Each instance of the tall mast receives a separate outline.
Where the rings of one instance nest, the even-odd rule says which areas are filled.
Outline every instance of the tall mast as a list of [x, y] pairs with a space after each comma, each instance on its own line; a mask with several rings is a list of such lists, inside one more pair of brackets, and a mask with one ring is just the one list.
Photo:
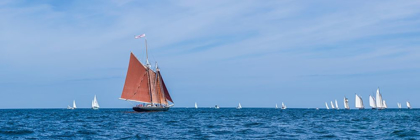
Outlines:
[[145, 38], [146, 53], [146, 61], [147, 71], [148, 83], [148, 87], [151, 100], [152, 107], [153, 105], [153, 96], [151, 90], [150, 76], [149, 71], [150, 67], [148, 66], [150, 65], [148, 59], [148, 54], [147, 43], [147, 39]]

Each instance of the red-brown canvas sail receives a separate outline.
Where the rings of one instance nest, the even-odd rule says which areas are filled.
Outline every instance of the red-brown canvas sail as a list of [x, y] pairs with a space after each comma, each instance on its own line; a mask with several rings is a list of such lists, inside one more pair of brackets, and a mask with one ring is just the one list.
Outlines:
[[133, 53], [132, 54], [131, 52], [129, 65], [125, 82], [123, 90], [121, 97], [121, 99], [136, 101], [150, 103], [151, 101], [151, 97], [149, 93], [148, 80], [147, 70], [145, 66], [143, 66], [139, 60], [135, 57]]
[[151, 84], [149, 85], [152, 87], [150, 87], [152, 95], [152, 102], [155, 103], [160, 103], [160, 98], [162, 97], [158, 96], [158, 95], [156, 87], [156, 74], [153, 70], [149, 69], [149, 71], [150, 79], [149, 79]]
[[166, 99], [167, 98], [164, 98], [163, 88], [161, 83], [162, 83], [160, 79], [162, 78], [160, 78], [160, 74], [158, 71], [157, 76], [156, 88], [159, 98], [160, 96], [160, 103], [163, 104], [167, 105], [168, 103]]
[[165, 98], [169, 101], [173, 103], [174, 103], [169, 93], [163, 80], [163, 78], [161, 74], [160, 75], [160, 71], [158, 71], [158, 75], [159, 75], [161, 81], [164, 94]]

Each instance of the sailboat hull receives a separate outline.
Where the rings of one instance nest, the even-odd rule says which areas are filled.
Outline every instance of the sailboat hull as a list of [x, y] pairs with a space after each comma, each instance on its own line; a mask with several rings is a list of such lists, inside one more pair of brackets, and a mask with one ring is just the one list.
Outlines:
[[137, 112], [149, 112], [164, 111], [168, 111], [169, 109], [169, 107], [133, 107], [133, 110]]

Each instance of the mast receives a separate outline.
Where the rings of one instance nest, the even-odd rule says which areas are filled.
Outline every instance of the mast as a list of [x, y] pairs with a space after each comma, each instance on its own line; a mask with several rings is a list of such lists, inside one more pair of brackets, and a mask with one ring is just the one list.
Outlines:
[[145, 37], [146, 56], [146, 65], [147, 69], [145, 70], [147, 70], [148, 84], [148, 88], [150, 96], [151, 104], [153, 107], [153, 96], [151, 90], [150, 75], [149, 71], [150, 69], [150, 65], [148, 59], [148, 49], [147, 44], [147, 40]]

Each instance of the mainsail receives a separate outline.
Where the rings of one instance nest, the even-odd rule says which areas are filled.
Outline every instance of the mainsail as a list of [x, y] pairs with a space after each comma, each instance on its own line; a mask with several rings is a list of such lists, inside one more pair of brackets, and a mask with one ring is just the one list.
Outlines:
[[76, 109], [77, 107], [76, 106], [75, 99], [73, 102], [73, 107], [71, 108]]
[[96, 94], [94, 97], [94, 100], [92, 100], [92, 108], [94, 109], [98, 109], [99, 107], [99, 105], [96, 98]]
[[372, 109], [375, 109], [376, 107], [376, 105], [375, 98], [370, 95], [369, 98], [369, 104]]
[[198, 107], [196, 101], [195, 103], [195, 107], [197, 110]]
[[327, 102], [325, 102], [326, 108], [327, 109], [329, 109]]
[[164, 82], [162, 76], [158, 67], [156, 65], [156, 72], [151, 69], [148, 64], [144, 65], [135, 57], [132, 52], [130, 55], [130, 60], [126, 78], [122, 94], [120, 99], [131, 101], [135, 101], [139, 102], [155, 104], [168, 105], [168, 101], [173, 102]]
[[383, 104], [382, 95], [381, 96], [380, 91], [378, 87], [376, 94], [376, 105], [377, 109], [383, 109], [384, 108]]
[[401, 103], [397, 103], [398, 108], [401, 109]]
[[345, 96], [344, 99], [344, 105], [345, 109], [350, 109], [348, 104], [348, 100]]
[[334, 109], [335, 109], [333, 102], [331, 100], [331, 108]]
[[408, 109], [411, 109], [411, 105], [410, 102], [407, 101], [406, 104]]
[[387, 107], [386, 102], [387, 101], [383, 100], [383, 108], [386, 109]]
[[359, 109], [363, 109], [364, 107], [362, 98], [356, 94], [355, 97], [355, 107]]
[[336, 109], [339, 109], [337, 100], [335, 100], [335, 103], [336, 107], [335, 105]]

